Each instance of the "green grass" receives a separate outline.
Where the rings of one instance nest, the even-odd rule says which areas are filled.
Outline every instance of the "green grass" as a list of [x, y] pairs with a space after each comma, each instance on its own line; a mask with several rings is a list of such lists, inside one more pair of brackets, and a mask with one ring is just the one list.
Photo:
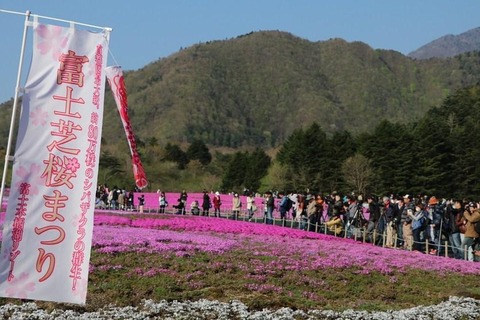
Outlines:
[[[351, 308], [359, 310], [378, 310], [401, 309], [421, 305], [437, 304], [452, 295], [480, 297], [480, 289], [474, 285], [478, 280], [478, 276], [448, 275], [441, 275], [431, 272], [413, 270], [407, 273], [396, 273], [385, 275], [375, 272], [365, 275], [359, 275], [354, 268], [342, 270], [334, 269], [307, 271], [269, 270], [258, 272], [248, 266], [249, 262], [258, 261], [262, 263], [277, 261], [280, 257], [256, 256], [245, 250], [238, 250], [220, 255], [199, 253], [189, 258], [131, 253], [112, 255], [92, 253], [91, 263], [96, 266], [109, 266], [122, 265], [121, 269], [96, 270], [90, 275], [87, 302], [86, 306], [75, 307], [89, 312], [109, 304], [114, 304], [119, 306], [138, 305], [143, 299], [166, 300], [189, 300], [208, 299], [224, 301], [235, 299], [243, 302], [253, 309], [289, 307], [296, 309], [324, 309], [341, 310]], [[164, 270], [150, 277], [135, 274], [135, 270], [145, 272], [157, 268]], [[60, 308], [58, 304], [40, 302], [41, 307]], [[261, 286], [253, 288], [256, 283]]]

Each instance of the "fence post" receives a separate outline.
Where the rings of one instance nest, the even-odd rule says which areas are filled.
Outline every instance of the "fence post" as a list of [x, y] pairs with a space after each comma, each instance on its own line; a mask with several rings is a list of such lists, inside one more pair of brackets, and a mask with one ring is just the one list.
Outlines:
[[448, 241], [445, 241], [445, 257], [448, 257]]
[[363, 236], [363, 243], [367, 242], [366, 241], [366, 234], [365, 230], [366, 232], [365, 228], [362, 228], [363, 232], [362, 230]]

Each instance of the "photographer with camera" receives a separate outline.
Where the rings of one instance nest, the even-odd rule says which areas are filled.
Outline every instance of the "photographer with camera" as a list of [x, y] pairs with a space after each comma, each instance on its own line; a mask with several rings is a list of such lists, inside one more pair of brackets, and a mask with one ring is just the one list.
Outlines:
[[478, 242], [480, 235], [477, 231], [475, 227], [475, 223], [480, 223], [480, 213], [476, 203], [471, 202], [466, 205], [463, 216], [466, 220], [466, 229], [462, 243], [462, 247], [468, 251], [468, 261], [479, 261], [480, 257], [475, 254], [478, 246]]

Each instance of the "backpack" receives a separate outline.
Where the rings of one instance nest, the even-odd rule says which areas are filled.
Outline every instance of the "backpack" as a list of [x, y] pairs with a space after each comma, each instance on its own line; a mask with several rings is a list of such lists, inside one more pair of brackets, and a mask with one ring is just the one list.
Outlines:
[[284, 207], [286, 211], [288, 211], [292, 208], [293, 202], [290, 198], [286, 197], [286, 200], [284, 205], [282, 206]]

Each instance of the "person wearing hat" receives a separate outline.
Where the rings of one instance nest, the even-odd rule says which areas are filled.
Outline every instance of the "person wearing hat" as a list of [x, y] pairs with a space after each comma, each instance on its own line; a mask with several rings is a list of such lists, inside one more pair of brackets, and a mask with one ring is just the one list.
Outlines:
[[302, 214], [301, 215], [299, 229], [306, 230], [308, 223], [309, 220], [312, 215], [315, 215], [316, 211], [315, 205], [316, 205], [314, 196], [311, 194], [307, 194], [305, 198], [305, 202], [304, 207], [306, 208]]
[[430, 243], [430, 254], [434, 255], [438, 254], [438, 251], [441, 246], [440, 246], [442, 227], [442, 222], [444, 215], [444, 211], [443, 207], [435, 196], [431, 196], [428, 202], [428, 226], [426, 229], [426, 235]]
[[412, 221], [412, 217], [415, 212], [415, 208], [412, 202], [413, 197], [407, 194], [403, 197], [404, 205], [403, 210], [401, 213], [401, 217], [402, 229], [403, 239], [404, 243], [403, 248], [411, 251], [413, 248], [413, 240]]
[[213, 199], [214, 215], [216, 217], [221, 217], [220, 212], [220, 208], [222, 203], [221, 202], [220, 193], [217, 191], [214, 196]]

